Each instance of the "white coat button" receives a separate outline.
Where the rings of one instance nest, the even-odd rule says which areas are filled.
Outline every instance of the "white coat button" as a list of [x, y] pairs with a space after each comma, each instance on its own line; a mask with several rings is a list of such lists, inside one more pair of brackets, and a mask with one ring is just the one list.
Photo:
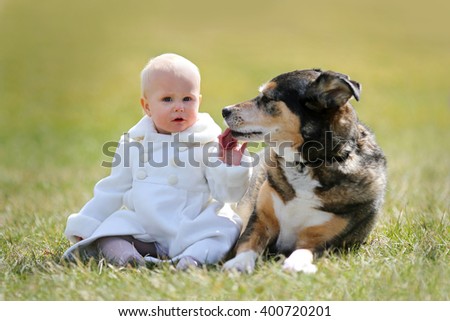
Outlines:
[[146, 178], [147, 176], [147, 174], [145, 170], [139, 170], [136, 175], [136, 178], [140, 180], [142, 180]]
[[170, 185], [176, 185], [178, 182], [178, 177], [175, 175], [170, 175], [167, 180]]

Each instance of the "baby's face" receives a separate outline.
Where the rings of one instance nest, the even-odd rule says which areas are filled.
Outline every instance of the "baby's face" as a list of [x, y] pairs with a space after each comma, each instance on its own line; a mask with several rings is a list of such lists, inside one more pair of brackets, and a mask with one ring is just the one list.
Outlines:
[[196, 75], [188, 70], [177, 73], [169, 71], [158, 71], [153, 72], [150, 79], [149, 85], [146, 91], [146, 98], [141, 98], [141, 103], [144, 110], [147, 115], [151, 116], [156, 128], [159, 133], [166, 134], [174, 133], [183, 131], [190, 127], [196, 122], [201, 99], [200, 90], [200, 81]]

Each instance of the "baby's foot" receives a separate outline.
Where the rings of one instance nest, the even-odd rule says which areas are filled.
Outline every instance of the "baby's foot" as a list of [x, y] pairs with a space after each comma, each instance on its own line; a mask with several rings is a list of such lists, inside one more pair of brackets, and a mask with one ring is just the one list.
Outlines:
[[147, 264], [145, 260], [142, 256], [138, 254], [134, 254], [126, 253], [124, 255], [118, 256], [106, 256], [102, 253], [107, 262], [117, 267], [125, 267], [129, 266], [138, 268], [139, 267], [143, 267]]
[[190, 256], [185, 256], [187, 257], [182, 257], [178, 262], [176, 266], [176, 269], [181, 271], [185, 271], [189, 269], [190, 268], [197, 268], [201, 267], [201, 265], [197, 260]]
[[146, 263], [143, 257], [139, 255], [129, 255], [131, 256], [121, 258], [117, 258], [113, 259], [113, 264], [118, 265], [116, 266], [124, 267], [130, 265], [134, 267], [142, 267], [146, 265]]
[[98, 250], [107, 261], [112, 264], [121, 267], [127, 266], [129, 265], [138, 267], [139, 266], [145, 266], [145, 260], [136, 249], [133, 244], [126, 240], [120, 237], [106, 237], [104, 238], [100, 238], [97, 242]]

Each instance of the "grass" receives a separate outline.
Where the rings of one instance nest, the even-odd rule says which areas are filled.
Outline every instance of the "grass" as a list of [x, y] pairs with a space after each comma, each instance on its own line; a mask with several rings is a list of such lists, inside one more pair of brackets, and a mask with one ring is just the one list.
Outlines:
[[[0, 222], [0, 299], [5, 300], [449, 300], [449, 274], [450, 118], [448, 67], [450, 44], [449, 4], [436, 0], [411, 2], [407, 5], [383, 0], [372, 3], [350, 0], [337, 3], [285, 0], [270, 2], [230, 0], [220, 5], [206, 1], [150, 2], [109, 0], [68, 2], [63, 4], [59, 1], [1, 0], [0, 5]], [[252, 97], [262, 83], [281, 72], [316, 67], [345, 72], [363, 84], [362, 100], [354, 103], [362, 120], [374, 130], [389, 162], [389, 181], [386, 201], [379, 222], [365, 247], [343, 255], [331, 255], [318, 261], [319, 272], [314, 275], [282, 273], [279, 262], [263, 260], [253, 275], [224, 274], [217, 265], [186, 273], [177, 273], [169, 266], [146, 269], [119, 269], [94, 261], [78, 265], [65, 264], [60, 258], [69, 243], [63, 236], [67, 215], [77, 211], [90, 198], [94, 183], [108, 173], [100, 164], [105, 158], [101, 153], [101, 144], [116, 139], [142, 116], [139, 106], [139, 71], [150, 57], [169, 50], [184, 55], [201, 67], [203, 82], [203, 108], [221, 124], [220, 107]]]

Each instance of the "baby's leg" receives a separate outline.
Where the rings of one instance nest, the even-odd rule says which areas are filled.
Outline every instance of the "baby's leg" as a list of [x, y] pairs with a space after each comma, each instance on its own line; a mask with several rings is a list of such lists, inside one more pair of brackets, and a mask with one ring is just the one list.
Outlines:
[[201, 267], [201, 263], [194, 258], [190, 256], [183, 256], [178, 262], [176, 266], [176, 267], [178, 270], [185, 271], [189, 269], [190, 268], [194, 268]]
[[189, 268], [201, 267], [203, 263], [204, 264], [216, 264], [227, 254], [230, 249], [224, 245], [225, 243], [223, 239], [218, 237], [213, 237], [204, 239], [195, 243], [190, 246], [180, 255], [181, 257], [177, 265], [177, 269], [181, 270], [185, 270]]
[[120, 266], [125, 266], [129, 264], [141, 266], [145, 265], [145, 261], [142, 255], [138, 252], [133, 243], [128, 240], [128, 237], [114, 236], [108, 237], [100, 238], [97, 242], [98, 249], [108, 262]]

